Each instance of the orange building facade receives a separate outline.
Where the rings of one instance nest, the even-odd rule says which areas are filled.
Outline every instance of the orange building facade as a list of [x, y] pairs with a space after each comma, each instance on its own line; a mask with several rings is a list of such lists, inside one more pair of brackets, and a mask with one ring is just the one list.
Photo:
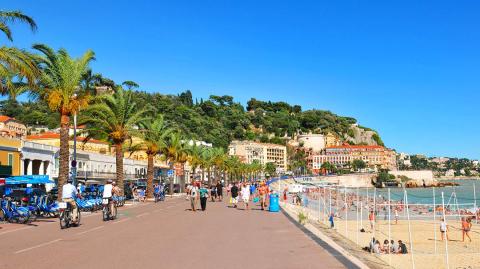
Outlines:
[[344, 145], [340, 146], [327, 147], [322, 153], [312, 156], [312, 164], [313, 172], [319, 173], [323, 163], [328, 162], [338, 167], [344, 167], [350, 165], [355, 160], [361, 160], [365, 162], [368, 168], [377, 169], [382, 169], [397, 170], [395, 151], [382, 146], [370, 145]]

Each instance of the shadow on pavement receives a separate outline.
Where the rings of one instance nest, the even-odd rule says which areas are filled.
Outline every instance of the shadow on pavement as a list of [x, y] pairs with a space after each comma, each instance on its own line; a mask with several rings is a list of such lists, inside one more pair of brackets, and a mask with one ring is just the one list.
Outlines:
[[355, 269], [360, 268], [345, 257], [345, 256], [325, 242], [319, 238], [317, 236], [300, 224], [289, 215], [282, 209], [281, 208], [281, 212], [285, 215], [288, 220], [314, 241], [318, 245], [324, 249], [334, 257], [347, 268], [351, 269]]

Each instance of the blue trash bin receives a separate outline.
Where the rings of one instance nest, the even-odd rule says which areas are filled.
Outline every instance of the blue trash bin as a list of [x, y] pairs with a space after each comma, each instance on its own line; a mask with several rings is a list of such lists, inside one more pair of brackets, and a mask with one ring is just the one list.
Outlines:
[[279, 212], [280, 208], [279, 207], [279, 198], [278, 194], [270, 194], [269, 199], [270, 200], [269, 207], [269, 211], [272, 212]]

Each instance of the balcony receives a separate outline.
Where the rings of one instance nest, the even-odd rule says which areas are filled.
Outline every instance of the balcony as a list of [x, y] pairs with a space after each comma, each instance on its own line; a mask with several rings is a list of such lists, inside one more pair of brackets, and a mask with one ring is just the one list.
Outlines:
[[41, 150], [43, 150], [55, 152], [59, 150], [59, 148], [52, 146], [44, 144], [36, 143], [28, 141], [24, 141], [23, 147], [26, 148]]

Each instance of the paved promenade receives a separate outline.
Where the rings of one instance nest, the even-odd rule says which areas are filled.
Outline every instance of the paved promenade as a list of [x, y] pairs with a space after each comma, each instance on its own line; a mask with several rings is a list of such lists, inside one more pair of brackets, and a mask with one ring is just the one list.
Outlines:
[[271, 213], [258, 210], [258, 208], [248, 211], [228, 207], [226, 203], [216, 202], [207, 204], [207, 211], [192, 212], [188, 210], [189, 204], [184, 198], [172, 198], [157, 204], [149, 203], [126, 206], [119, 211], [119, 217], [116, 221], [102, 222], [100, 214], [82, 214], [82, 226], [60, 230], [57, 219], [36, 222], [32, 226], [5, 224], [0, 231], [0, 268], [16, 269], [27, 268], [167, 268], [193, 268], [197, 269], [210, 268], [246, 269], [251, 268], [339, 268], [352, 267], [341, 257], [337, 259], [304, 233], [282, 213]]

